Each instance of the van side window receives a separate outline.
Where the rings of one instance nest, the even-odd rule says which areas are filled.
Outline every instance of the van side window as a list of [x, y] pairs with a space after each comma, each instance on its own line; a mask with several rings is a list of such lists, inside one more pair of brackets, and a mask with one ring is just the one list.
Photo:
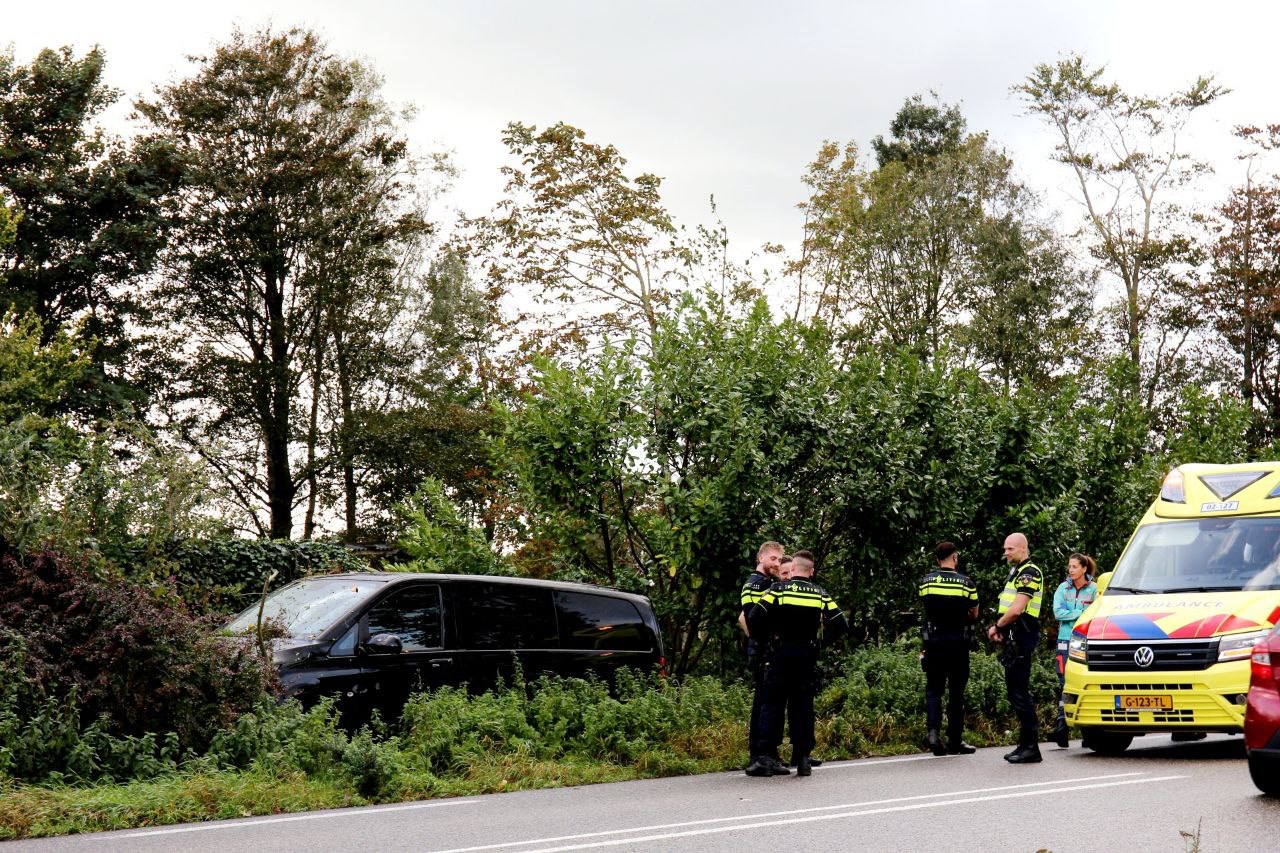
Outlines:
[[556, 591], [554, 595], [558, 612], [561, 644], [563, 648], [604, 650], [649, 650], [653, 648], [652, 632], [644, 623], [636, 607], [627, 600], [607, 596], [573, 592]]
[[400, 638], [404, 652], [418, 651], [441, 648], [441, 615], [439, 587], [434, 585], [416, 585], [394, 591], [370, 610], [367, 616], [367, 636], [372, 637], [382, 633], [391, 633]]
[[549, 590], [516, 585], [478, 582], [455, 582], [450, 585], [450, 593], [459, 640], [459, 647], [471, 649], [541, 649], [558, 647], [554, 613]]
[[330, 657], [338, 657], [351, 656], [355, 654], [359, 624], [358, 622], [350, 627], [343, 635], [334, 642], [328, 653]]

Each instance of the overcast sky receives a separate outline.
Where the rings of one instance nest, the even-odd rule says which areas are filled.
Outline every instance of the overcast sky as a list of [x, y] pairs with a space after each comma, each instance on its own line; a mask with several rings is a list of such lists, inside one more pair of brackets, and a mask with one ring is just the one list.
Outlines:
[[186, 55], [205, 52], [237, 26], [311, 26], [323, 34], [337, 53], [369, 59], [384, 76], [389, 99], [419, 108], [409, 133], [419, 150], [451, 149], [462, 172], [450, 202], [472, 215], [488, 209], [500, 194], [501, 128], [512, 119], [542, 125], [562, 120], [585, 129], [592, 140], [616, 144], [635, 169], [664, 177], [664, 197], [680, 222], [705, 221], [712, 193], [737, 249], [744, 252], [767, 241], [794, 244], [799, 237], [800, 175], [824, 138], [866, 142], [883, 131], [905, 97], [935, 89], [944, 101], [960, 104], [972, 130], [985, 130], [1012, 155], [1021, 173], [1063, 216], [1074, 216], [1068, 174], [1048, 160], [1054, 139], [1008, 93], [1037, 64], [1077, 51], [1110, 68], [1111, 75], [1128, 89], [1162, 94], [1210, 72], [1235, 91], [1199, 119], [1187, 143], [1218, 168], [1214, 193], [1240, 178], [1229, 130], [1235, 124], [1280, 122], [1276, 45], [1280, 6], [1270, 2], [1040, 2], [1036, 0], [897, 0], [893, 2], [626, 2], [550, 0], [445, 2], [230, 0], [215, 3], [113, 2], [12, 3], [0, 28], [0, 45], [9, 42], [22, 64], [42, 47], [69, 44], [81, 52], [98, 43], [107, 54], [107, 81], [132, 98], [191, 70]]

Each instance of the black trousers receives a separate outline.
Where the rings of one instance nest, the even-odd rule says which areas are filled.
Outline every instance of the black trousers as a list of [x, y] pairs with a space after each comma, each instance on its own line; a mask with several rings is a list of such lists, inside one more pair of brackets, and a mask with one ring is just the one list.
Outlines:
[[956, 744], [962, 740], [965, 718], [965, 704], [964, 695], [970, 673], [969, 643], [962, 635], [951, 639], [930, 640], [925, 643], [923, 664], [926, 677], [926, 717], [928, 729], [941, 731], [943, 694], [947, 692], [947, 738], [949, 743]]
[[1038, 745], [1037, 717], [1035, 705], [1031, 695], [1029, 684], [1032, 660], [1038, 639], [1038, 633], [1016, 628], [1005, 641], [1010, 644], [1002, 658], [1005, 669], [1007, 696], [1020, 725], [1019, 747]]
[[777, 744], [770, 745], [763, 735], [762, 714], [766, 698], [766, 689], [764, 685], [764, 665], [756, 665], [752, 672], [754, 689], [749, 728], [749, 755], [753, 757], [765, 755], [777, 757]]
[[816, 653], [772, 655], [765, 663], [763, 678], [764, 696], [760, 722], [763, 754], [776, 755], [783, 738], [784, 719], [789, 718], [793, 761], [810, 755], [815, 745], [814, 699], [817, 685]]

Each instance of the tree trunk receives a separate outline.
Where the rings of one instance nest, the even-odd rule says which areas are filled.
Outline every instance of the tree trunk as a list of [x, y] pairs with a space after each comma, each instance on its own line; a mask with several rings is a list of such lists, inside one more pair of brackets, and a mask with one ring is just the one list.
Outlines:
[[338, 430], [338, 447], [343, 475], [345, 536], [348, 541], [354, 541], [358, 534], [358, 519], [357, 515], [358, 497], [354, 466], [350, 447], [349, 432], [353, 428], [354, 412], [353, 385], [347, 347], [339, 321], [334, 323], [333, 340], [339, 402], [342, 421]]
[[269, 394], [268, 417], [264, 426], [264, 440], [266, 456], [268, 499], [270, 514], [270, 536], [274, 539], [290, 539], [292, 532], [292, 511], [296, 490], [292, 477], [289, 454], [291, 428], [289, 358], [282, 275], [273, 273], [268, 275], [266, 301], [269, 343], [269, 362], [266, 366]]

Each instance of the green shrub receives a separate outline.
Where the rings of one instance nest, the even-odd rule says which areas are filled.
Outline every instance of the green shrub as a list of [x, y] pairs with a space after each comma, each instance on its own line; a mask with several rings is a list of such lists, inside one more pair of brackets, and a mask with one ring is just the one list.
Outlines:
[[146, 574], [145, 580], [171, 582], [182, 599], [199, 612], [225, 615], [238, 612], [253, 602], [260, 593], [265, 579], [276, 572], [271, 588], [277, 588], [305, 576], [340, 571], [368, 570], [368, 564], [339, 543], [310, 540], [259, 540], [218, 538], [214, 539], [186, 539], [168, 542], [160, 546], [146, 542], [135, 543], [130, 561], [136, 572]]
[[180, 751], [204, 752], [214, 734], [271, 694], [275, 679], [253, 653], [214, 635], [213, 624], [192, 616], [179, 601], [166, 599], [114, 577], [99, 577], [79, 564], [50, 553], [22, 556], [7, 551], [0, 556], [0, 691], [0, 772], [20, 778], [42, 778], [61, 773], [77, 778], [130, 778], [173, 765]]

